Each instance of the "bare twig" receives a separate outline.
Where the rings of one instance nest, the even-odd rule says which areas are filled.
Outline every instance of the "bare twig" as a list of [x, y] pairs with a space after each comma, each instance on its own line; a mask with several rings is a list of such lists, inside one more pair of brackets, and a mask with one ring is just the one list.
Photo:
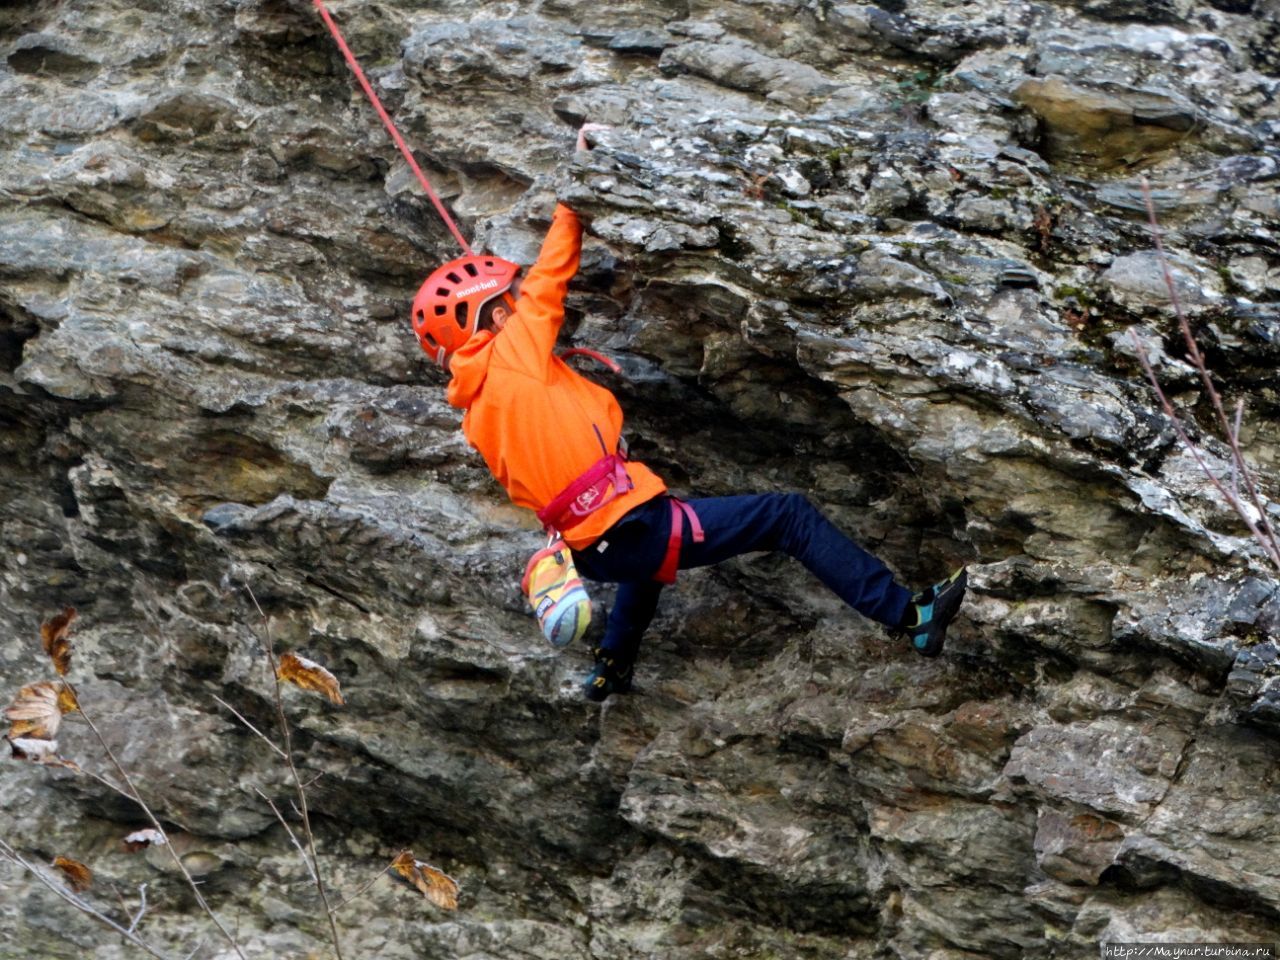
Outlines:
[[147, 943], [134, 933], [137, 920], [127, 929], [97, 910], [91, 905], [53, 881], [35, 866], [23, 858], [7, 841], [0, 839], [0, 856], [14, 864], [21, 866], [45, 886], [76, 909], [103, 925], [107, 926], [134, 946], [158, 960], [169, 960], [169, 957]]
[[218, 703], [230, 711], [247, 728], [261, 739], [279, 756], [283, 759], [287, 759], [287, 754], [248, 720], [225, 701], [215, 695], [213, 699]]
[[308, 872], [312, 878], [313, 882], [317, 881], [315, 870], [308, 855], [295, 833], [284, 818], [276, 804], [259, 789], [257, 793], [270, 807], [281, 825], [286, 831], [291, 841], [297, 850]]
[[[1269, 541], [1268, 535], [1253, 519], [1243, 503], [1234, 492], [1226, 487], [1207, 463], [1201, 451], [1191, 438], [1185, 425], [1160, 385], [1144, 348], [1135, 335], [1132, 340], [1136, 346], [1140, 362], [1179, 440], [1195, 460], [1202, 473], [1214, 488], [1239, 517], [1257, 542], [1262, 546], [1270, 561], [1280, 570], [1280, 554]], [[1233, 459], [1233, 470], [1241, 470], [1240, 464]]]
[[99, 783], [129, 800], [134, 800], [133, 795], [125, 788], [104, 776], [77, 765], [73, 770]]
[[132, 918], [128, 930], [130, 933], [134, 932], [145, 914], [147, 910], [147, 882], [139, 885], [140, 906]]
[[1156, 253], [1187, 350], [1200, 379], [1231, 452], [1233, 465], [1238, 468], [1251, 503], [1260, 518], [1260, 529], [1254, 535], [1280, 569], [1280, 546], [1265, 511], [1252, 474], [1247, 465], [1238, 439], [1239, 429], [1234, 430], [1225, 410], [1220, 393], [1216, 388], [1181, 301], [1163, 245], [1162, 237], [1148, 182], [1144, 179], [1142, 183], [1144, 198]]
[[339, 910], [351, 903], [360, 898], [372, 888], [386, 873], [387, 869], [394, 865], [397, 859], [407, 851], [401, 849], [388, 866], [383, 868], [358, 890], [353, 894], [339, 902], [334, 909]]
[[[1238, 443], [1242, 425], [1244, 406], [1244, 400], [1237, 401], [1235, 419], [1230, 431], [1230, 436], [1234, 443]], [[1234, 456], [1231, 463], [1232, 472], [1231, 479], [1232, 490], [1238, 498], [1240, 494], [1240, 476]]]
[[194, 879], [168, 839], [167, 833], [150, 807], [144, 800], [130, 776], [116, 756], [90, 716], [84, 709], [84, 702], [70, 682], [64, 681], [79, 705], [80, 715], [88, 725], [125, 789], [120, 791], [139, 806], [153, 826], [165, 840], [164, 845], [178, 869], [193, 892], [198, 904], [241, 960], [247, 960], [240, 945], [232, 933], [227, 929], [208, 904]]
[[120, 905], [122, 914], [128, 915], [130, 911], [124, 897], [116, 887], [112, 884], [111, 889]]
[[282, 689], [269, 621], [249, 583], [245, 580], [244, 587], [261, 619], [264, 633], [263, 640], [273, 685], [274, 698], [283, 744], [284, 759], [294, 784], [297, 797], [298, 809], [307, 843], [312, 876], [327, 917], [336, 960], [343, 960], [341, 941], [334, 913], [319, 865], [317, 846], [311, 823], [307, 799], [306, 789], [293, 757], [292, 732], [285, 709]]
[[1269, 517], [1257, 484], [1240, 445], [1244, 401], [1237, 403], [1234, 419], [1228, 416], [1220, 393], [1217, 389], [1183, 307], [1164, 247], [1149, 184], [1144, 179], [1142, 186], [1156, 254], [1191, 364], [1198, 374], [1205, 396], [1209, 401], [1230, 453], [1231, 476], [1229, 489], [1210, 468], [1160, 384], [1145, 349], [1136, 335], [1131, 333], [1141, 365], [1181, 443], [1192, 455], [1202, 473], [1243, 522], [1272, 565], [1280, 572], [1280, 541]]

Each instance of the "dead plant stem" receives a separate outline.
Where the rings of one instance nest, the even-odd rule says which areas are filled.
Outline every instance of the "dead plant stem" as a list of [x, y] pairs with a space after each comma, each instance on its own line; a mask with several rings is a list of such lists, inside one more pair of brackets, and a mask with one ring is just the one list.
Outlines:
[[[1231, 467], [1231, 490], [1227, 488], [1209, 467], [1162, 387], [1146, 352], [1136, 335], [1131, 337], [1136, 346], [1140, 363], [1181, 443], [1192, 455], [1202, 473], [1244, 523], [1273, 566], [1280, 572], [1280, 541], [1269, 517], [1252, 471], [1249, 467], [1240, 444], [1240, 435], [1243, 419], [1243, 400], [1237, 405], [1234, 418], [1229, 416], [1195, 336], [1181, 299], [1163, 243], [1162, 235], [1148, 181], [1143, 179], [1142, 189], [1155, 250], [1174, 313], [1192, 365], [1198, 376], [1229, 450]], [[1253, 517], [1245, 504], [1245, 498], [1252, 509]]]
[[315, 836], [312, 828], [305, 786], [294, 760], [292, 744], [292, 733], [285, 709], [282, 689], [269, 621], [247, 580], [244, 585], [262, 621], [264, 634], [263, 638], [272, 680], [275, 705], [282, 738], [284, 759], [295, 787], [299, 812], [308, 846], [312, 876], [325, 911], [337, 960], [343, 960], [340, 937], [333, 908], [321, 873]]
[[150, 807], [143, 799], [132, 779], [111, 748], [90, 716], [84, 710], [83, 701], [71, 683], [67, 681], [67, 686], [79, 705], [79, 712], [103, 750], [115, 772], [127, 789], [123, 793], [138, 805], [156, 830], [165, 838], [165, 846], [178, 869], [193, 892], [197, 902], [240, 959], [247, 960], [236, 938], [223, 924], [206, 901], [196, 882], [169, 841], [167, 833]]
[[339, 910], [363, 896], [371, 888], [383, 877], [388, 869], [393, 866], [397, 859], [407, 851], [402, 849], [391, 862], [388, 866], [383, 868], [373, 877], [352, 895], [342, 900], [336, 905], [335, 910]]
[[6, 840], [0, 839], [0, 856], [22, 867], [45, 886], [70, 905], [99, 923], [108, 927], [134, 946], [158, 960], [170, 960], [170, 958], [153, 947], [134, 933], [137, 923], [145, 909], [145, 893], [143, 897], [143, 905], [128, 929], [124, 927], [51, 880], [40, 870], [21, 856]]

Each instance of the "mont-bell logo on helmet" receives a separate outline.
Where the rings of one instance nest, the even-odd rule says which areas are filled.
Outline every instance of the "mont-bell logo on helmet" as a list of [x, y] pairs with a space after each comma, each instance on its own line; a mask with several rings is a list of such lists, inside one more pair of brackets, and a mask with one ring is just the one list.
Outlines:
[[455, 298], [462, 299], [482, 290], [491, 289], [499, 286], [499, 281], [495, 279], [482, 281], [465, 288], [460, 289], [455, 292]]

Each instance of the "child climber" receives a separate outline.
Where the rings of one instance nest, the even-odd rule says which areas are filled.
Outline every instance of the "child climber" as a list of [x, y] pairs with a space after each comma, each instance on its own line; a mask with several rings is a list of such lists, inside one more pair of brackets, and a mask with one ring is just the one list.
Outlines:
[[[795, 558], [850, 606], [868, 618], [907, 634], [915, 651], [930, 658], [942, 652], [946, 628], [959, 608], [968, 581], [963, 567], [947, 579], [914, 595], [895, 581], [887, 566], [839, 532], [805, 497], [795, 494], [742, 495], [681, 501], [669, 495], [664, 481], [643, 463], [627, 459], [621, 440], [623, 416], [614, 394], [578, 374], [554, 353], [569, 283], [578, 268], [583, 228], [573, 210], [558, 204], [537, 261], [522, 278], [520, 266], [493, 256], [469, 256], [450, 262], [430, 275], [413, 301], [413, 324], [425, 352], [452, 375], [446, 392], [450, 404], [464, 410], [463, 433], [516, 504], [536, 511], [547, 529], [557, 531], [571, 549], [578, 570], [585, 578], [619, 584], [615, 601], [583, 692], [593, 702], [630, 691], [641, 637], [653, 617], [663, 585], [675, 581], [676, 570], [710, 565], [747, 552], [779, 550]], [[590, 123], [578, 133], [577, 150], [586, 150]]]

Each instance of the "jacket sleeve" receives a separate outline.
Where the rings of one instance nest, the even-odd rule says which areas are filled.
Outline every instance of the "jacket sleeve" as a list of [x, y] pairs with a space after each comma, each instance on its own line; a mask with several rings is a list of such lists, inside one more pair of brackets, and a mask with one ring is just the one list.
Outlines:
[[570, 281], [578, 270], [583, 229], [576, 214], [566, 206], [558, 204], [538, 258], [523, 280], [513, 315], [497, 338], [495, 345], [496, 355], [509, 365], [544, 378], [564, 317], [564, 302]]

